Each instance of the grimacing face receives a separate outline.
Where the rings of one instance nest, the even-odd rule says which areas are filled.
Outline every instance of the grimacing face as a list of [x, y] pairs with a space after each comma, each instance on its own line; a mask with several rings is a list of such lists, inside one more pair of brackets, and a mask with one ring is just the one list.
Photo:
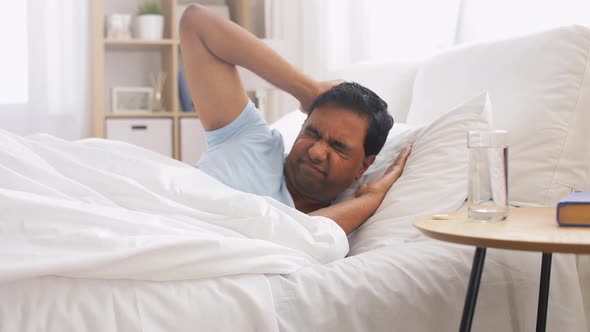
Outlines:
[[368, 119], [349, 110], [328, 104], [314, 110], [304, 124], [286, 160], [285, 167], [285, 175], [289, 183], [296, 191], [314, 199], [322, 201], [331, 201], [340, 193], [351, 185], [354, 180], [359, 178], [374, 160], [375, 156], [365, 157], [364, 142], [368, 126]]

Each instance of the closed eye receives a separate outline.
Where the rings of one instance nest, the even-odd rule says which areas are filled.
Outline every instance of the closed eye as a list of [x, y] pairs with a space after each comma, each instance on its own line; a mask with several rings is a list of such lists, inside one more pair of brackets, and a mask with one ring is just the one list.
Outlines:
[[337, 140], [330, 140], [330, 145], [337, 150], [345, 153], [350, 151], [351, 150], [349, 146], [342, 142]]
[[304, 130], [304, 133], [308, 136], [312, 137], [316, 139], [320, 139], [322, 138], [322, 134], [315, 128], [311, 126], [307, 126]]

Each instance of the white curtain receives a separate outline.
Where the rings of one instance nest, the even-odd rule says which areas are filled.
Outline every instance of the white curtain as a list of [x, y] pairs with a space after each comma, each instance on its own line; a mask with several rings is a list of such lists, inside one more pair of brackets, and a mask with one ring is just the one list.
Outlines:
[[311, 0], [291, 1], [267, 0], [267, 5], [275, 9], [269, 13], [270, 38], [285, 38], [292, 43], [297, 43], [299, 64], [306, 72], [321, 78], [328, 72], [338, 68], [360, 63], [376, 63], [396, 61], [414, 61], [454, 44], [461, 0], [443, 0], [439, 1], [425, 0], [325, 0], [321, 1]]
[[[302, 60], [302, 49], [301, 42], [302, 35], [299, 30], [303, 18], [301, 8], [302, 3], [306, 1], [264, 0], [264, 22], [265, 38], [274, 39], [283, 41], [284, 50], [283, 55], [289, 62], [308, 73], [310, 71], [304, 70]], [[283, 91], [277, 90], [272, 90], [267, 93], [267, 101], [265, 114], [266, 120], [270, 123], [274, 122], [287, 113], [297, 109], [299, 105], [297, 100]]]
[[[318, 79], [329, 79], [340, 78], [339, 70], [367, 63], [402, 62], [415, 61], [453, 44], [455, 40], [461, 0], [443, 0], [439, 1], [425, 0], [321, 0], [301, 0], [297, 1], [265, 0], [267, 37], [285, 40], [291, 47], [293, 63], [305, 72]], [[273, 104], [269, 103], [269, 108], [284, 113], [294, 108], [296, 103], [284, 98]]]
[[333, 68], [360, 63], [373, 63], [414, 61], [430, 55], [453, 44], [455, 39], [457, 19], [460, 7], [460, 0], [443, 0], [439, 1], [425, 0], [366, 0], [362, 1], [348, 0], [323, 0], [325, 17], [320, 22], [325, 25], [324, 41], [326, 56], [326, 68]]
[[[88, 0], [23, 0], [9, 6], [17, 11], [24, 11], [23, 16], [27, 24], [16, 25], [13, 32], [23, 43], [14, 48], [5, 42], [10, 39], [6, 33], [0, 35], [0, 40], [5, 46], [3, 53], [11, 53], [4, 65], [11, 66], [14, 59], [23, 59], [20, 74], [27, 76], [18, 80], [18, 85], [25, 88], [24, 98], [9, 98], [0, 92], [0, 128], [22, 135], [43, 132], [67, 139], [76, 139], [89, 136], [88, 77], [88, 36], [90, 23], [88, 9]], [[0, 75], [1, 87], [16, 81], [14, 77]], [[4, 10], [3, 16], [12, 15]]]

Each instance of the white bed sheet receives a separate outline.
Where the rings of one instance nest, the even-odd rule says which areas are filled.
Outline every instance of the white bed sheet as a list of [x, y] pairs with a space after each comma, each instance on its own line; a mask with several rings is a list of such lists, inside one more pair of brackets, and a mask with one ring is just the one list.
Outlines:
[[[306, 268], [289, 275], [270, 277], [280, 331], [458, 331], [474, 252], [474, 247], [449, 244], [429, 239], [422, 238], [414, 242], [400, 243], [343, 259], [324, 266]], [[541, 259], [540, 253], [488, 249], [473, 324], [473, 331], [535, 331]], [[575, 259], [573, 255], [554, 255], [548, 312], [547, 331], [587, 331], [579, 285], [575, 270]]]
[[[62, 277], [42, 277], [3, 284], [0, 289], [0, 330], [7, 331], [208, 331], [456, 331], [459, 325], [474, 249], [466, 246], [452, 245], [421, 237], [414, 242], [403, 242], [324, 265], [310, 266], [285, 276], [237, 276], [206, 280], [157, 282], [130, 280], [75, 279]], [[541, 254], [534, 253], [488, 249], [473, 327], [474, 331], [531, 331], [535, 329]], [[547, 331], [587, 331], [573, 255], [554, 255], [549, 302]]]
[[154, 331], [278, 331], [273, 306], [272, 296], [266, 276], [245, 275], [203, 280], [158, 282], [153, 281], [89, 279], [61, 277], [42, 277], [5, 283], [0, 286], [0, 331], [17, 331], [22, 332], [35, 331], [58, 332], [103, 331], [115, 332]]

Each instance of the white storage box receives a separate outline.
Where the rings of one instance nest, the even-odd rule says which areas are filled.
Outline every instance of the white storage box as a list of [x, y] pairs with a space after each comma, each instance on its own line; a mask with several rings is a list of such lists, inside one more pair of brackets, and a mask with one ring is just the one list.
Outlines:
[[180, 122], [180, 139], [181, 161], [194, 166], [199, 160], [202, 154], [206, 150], [207, 146], [205, 136], [200, 120], [196, 118], [182, 118]]
[[162, 154], [166, 156], [173, 157], [172, 128], [172, 119], [120, 119], [106, 119], [106, 138], [114, 140], [124, 141]]

